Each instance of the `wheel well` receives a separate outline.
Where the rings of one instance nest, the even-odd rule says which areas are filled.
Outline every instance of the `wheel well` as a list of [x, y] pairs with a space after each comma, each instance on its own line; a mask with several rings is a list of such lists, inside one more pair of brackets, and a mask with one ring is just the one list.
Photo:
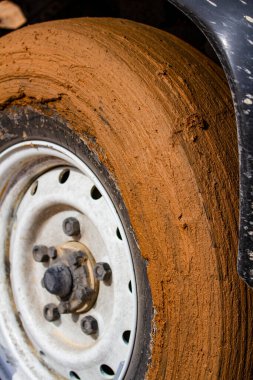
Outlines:
[[[30, 24], [52, 20], [73, 18], [80, 17], [108, 17], [123, 18], [135, 21], [159, 28], [177, 36], [199, 50], [217, 63], [220, 63], [214, 51], [205, 36], [195, 24], [181, 11], [172, 4], [165, 0], [157, 0], [154, 7], [152, 0], [97, 0], [86, 2], [82, 0], [66, 0], [62, 1], [56, 0], [38, 1], [35, 3], [31, 0], [16, 0], [12, 2], [19, 6], [27, 22], [23, 26]], [[0, 36], [9, 33], [11, 30], [1, 28], [0, 22]]]

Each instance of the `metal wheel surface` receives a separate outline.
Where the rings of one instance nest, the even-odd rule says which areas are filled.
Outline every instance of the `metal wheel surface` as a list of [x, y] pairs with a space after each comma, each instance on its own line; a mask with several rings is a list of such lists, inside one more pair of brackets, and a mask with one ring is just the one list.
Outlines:
[[14, 374], [14, 379], [107, 379], [145, 380], [189, 379], [250, 379], [252, 371], [251, 349], [253, 337], [247, 332], [252, 323], [252, 295], [238, 279], [236, 271], [237, 227], [237, 165], [236, 132], [230, 94], [220, 69], [197, 51], [174, 37], [153, 28], [122, 20], [104, 19], [79, 19], [46, 23], [26, 28], [0, 39], [0, 223], [2, 239], [0, 245], [1, 296], [0, 305], [0, 357], [9, 372]]
[[[0, 170], [2, 174], [1, 189], [2, 196], [0, 230], [2, 235], [1, 258], [1, 279], [6, 277], [4, 261], [6, 252], [9, 252], [10, 282], [3, 282], [1, 288], [1, 313], [9, 317], [1, 319], [1, 343], [3, 347], [9, 339], [10, 349], [19, 362], [38, 360], [34, 355], [34, 349], [51, 371], [37, 365], [36, 377], [41, 378], [54, 378], [53, 371], [66, 378], [77, 379], [88, 378], [97, 379], [123, 377], [130, 361], [136, 331], [137, 309], [136, 282], [131, 254], [123, 226], [109, 196], [95, 175], [88, 166], [64, 148], [49, 142], [32, 140], [25, 143], [19, 143], [4, 151], [0, 156]], [[24, 333], [29, 337], [32, 345], [25, 343]], [[12, 336], [4, 337], [8, 331], [12, 331]], [[22, 323], [22, 330], [17, 319], [17, 314]], [[8, 289], [11, 283], [12, 296]], [[85, 296], [87, 289], [92, 293]], [[60, 282], [61, 289], [55, 288]], [[71, 226], [66, 231], [66, 224]], [[57, 315], [51, 316], [52, 310]], [[66, 277], [70, 277], [71, 285]]]

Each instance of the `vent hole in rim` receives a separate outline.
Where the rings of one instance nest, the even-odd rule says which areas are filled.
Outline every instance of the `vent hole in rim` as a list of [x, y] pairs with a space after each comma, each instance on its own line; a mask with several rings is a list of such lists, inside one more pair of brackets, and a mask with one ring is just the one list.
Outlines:
[[130, 292], [132, 293], [132, 283], [130, 280], [128, 286]]
[[99, 190], [98, 190], [96, 186], [93, 186], [91, 190], [91, 197], [95, 200], [97, 200], [101, 198], [102, 196], [102, 195]]
[[70, 170], [69, 169], [65, 169], [60, 173], [59, 177], [59, 181], [62, 185], [63, 184], [68, 180], [70, 174]]
[[122, 238], [121, 234], [119, 230], [119, 229], [118, 227], [116, 231], [117, 236], [121, 241], [122, 239]]
[[36, 194], [38, 187], [38, 181], [37, 181], [32, 184], [30, 192], [32, 196]]
[[70, 371], [69, 376], [71, 380], [81, 380], [81, 379], [76, 372], [72, 371]]
[[123, 341], [127, 344], [129, 343], [131, 332], [130, 330], [126, 330], [122, 335]]
[[112, 379], [115, 374], [111, 367], [107, 366], [109, 365], [104, 364], [100, 366], [100, 371], [103, 376], [108, 379]]

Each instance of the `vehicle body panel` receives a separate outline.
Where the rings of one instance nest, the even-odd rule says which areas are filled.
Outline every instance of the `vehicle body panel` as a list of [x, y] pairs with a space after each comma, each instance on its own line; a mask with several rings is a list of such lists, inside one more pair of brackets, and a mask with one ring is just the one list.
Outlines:
[[253, 287], [253, 2], [248, 0], [170, 0], [171, 3], [175, 5], [191, 18], [194, 23], [198, 26], [205, 35], [215, 50], [225, 71], [232, 94], [235, 110], [237, 125], [238, 135], [240, 182], [240, 225], [239, 242], [238, 265], [238, 273], [246, 282], [249, 286]]

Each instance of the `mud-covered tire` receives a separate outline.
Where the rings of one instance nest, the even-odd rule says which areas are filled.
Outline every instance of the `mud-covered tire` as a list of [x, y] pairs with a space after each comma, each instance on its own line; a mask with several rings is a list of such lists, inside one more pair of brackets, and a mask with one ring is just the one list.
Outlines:
[[152, 319], [152, 326], [144, 321], [145, 309], [139, 315], [139, 324], [144, 323], [144, 330], [134, 352], [126, 378], [142, 380], [145, 376], [149, 379], [250, 379], [252, 372], [252, 296], [238, 277], [236, 271], [238, 201], [238, 164], [236, 130], [231, 99], [222, 71], [200, 53], [171, 35], [147, 26], [116, 19], [78, 19], [53, 22], [32, 26], [6, 36], [0, 40], [1, 61], [0, 66], [0, 147], [1, 151], [17, 142], [28, 140], [51, 140], [69, 149], [83, 160], [95, 160], [98, 172], [103, 166], [108, 174], [105, 184], [110, 192], [110, 184], [114, 184], [126, 213], [120, 216], [128, 219], [142, 256], [147, 264], [148, 281], [151, 289], [153, 311], [150, 305], [146, 282], [139, 286], [139, 295], [148, 310], [147, 321]]

